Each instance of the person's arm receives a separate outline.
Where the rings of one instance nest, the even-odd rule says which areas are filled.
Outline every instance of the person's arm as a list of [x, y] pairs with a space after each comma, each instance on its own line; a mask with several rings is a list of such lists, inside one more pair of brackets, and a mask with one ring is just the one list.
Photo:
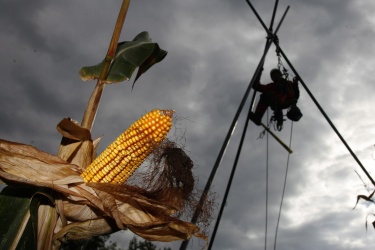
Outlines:
[[298, 83], [298, 79], [299, 78], [295, 77], [293, 79], [293, 89], [295, 97], [298, 101], [300, 94]]
[[259, 83], [256, 87], [255, 89], [254, 87], [255, 90], [261, 92], [261, 93], [274, 91], [275, 89], [275, 85], [272, 81], [271, 83], [267, 84], [264, 85]]
[[258, 89], [261, 84], [260, 83], [260, 79], [262, 74], [263, 68], [262, 68], [255, 80], [253, 85], [252, 87], [254, 90], [259, 91]]

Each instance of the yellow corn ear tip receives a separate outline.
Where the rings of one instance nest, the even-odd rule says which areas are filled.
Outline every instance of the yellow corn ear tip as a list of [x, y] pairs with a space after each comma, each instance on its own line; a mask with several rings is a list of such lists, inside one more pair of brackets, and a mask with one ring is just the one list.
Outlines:
[[124, 183], [143, 162], [147, 157], [166, 137], [172, 126], [172, 117], [175, 111], [173, 110], [160, 110], [156, 109], [149, 112], [135, 122], [97, 157], [87, 168], [81, 175], [86, 182], [106, 182], [119, 184]]
[[167, 116], [172, 117], [175, 112], [174, 110], [160, 110], [161, 113], [165, 116]]

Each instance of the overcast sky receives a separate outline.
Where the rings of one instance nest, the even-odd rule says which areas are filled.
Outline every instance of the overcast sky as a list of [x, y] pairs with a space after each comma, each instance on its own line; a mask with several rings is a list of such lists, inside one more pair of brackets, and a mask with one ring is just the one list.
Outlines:
[[[178, 118], [170, 137], [184, 144], [195, 163], [195, 175], [199, 176], [200, 187], [204, 186], [238, 106], [263, 52], [266, 34], [245, 0], [198, 0], [182, 1], [162, 0], [156, 1], [132, 0], [120, 40], [131, 40], [141, 31], [148, 31], [152, 39], [168, 52], [167, 57], [141, 77], [131, 91], [132, 81], [106, 87], [93, 130], [94, 137], [104, 135], [100, 147], [100, 152], [133, 122], [146, 112], [156, 108], [174, 109]], [[60, 138], [55, 126], [62, 118], [69, 117], [81, 121], [85, 107], [96, 82], [82, 82], [77, 74], [81, 67], [95, 64], [104, 59], [121, 4], [121, 0], [106, 0], [54, 1], [42, 0], [26, 1], [0, 0], [0, 69], [1, 75], [0, 108], [0, 138], [32, 145], [53, 154], [57, 154]], [[279, 3], [276, 24], [287, 6], [291, 7], [279, 32], [280, 45], [311, 91], [363, 164], [374, 178], [375, 126], [374, 113], [375, 23], [375, 2], [371, 0], [284, 0]], [[300, 122], [293, 124], [292, 148], [294, 152], [290, 157], [288, 177], [276, 248], [282, 250], [298, 249], [315, 250], [374, 249], [375, 232], [371, 224], [375, 217], [369, 216], [369, 229], [365, 229], [366, 215], [375, 212], [375, 206], [361, 201], [356, 209], [352, 211], [358, 194], [369, 194], [374, 188], [321, 114], [301, 85], [299, 105], [304, 115]], [[267, 138], [257, 139], [262, 129], [251, 122], [213, 249], [265, 249]], [[267, 249], [273, 249], [276, 224], [288, 153], [270, 137], [269, 142], [269, 185]], [[217, 172], [212, 189], [221, 201], [233, 162], [248, 107], [247, 103], [221, 165]], [[272, 0], [253, 0], [252, 2], [268, 26], [274, 5]], [[270, 48], [261, 82], [270, 82], [268, 71], [277, 66], [275, 47]], [[126, 248], [133, 234], [121, 232], [113, 235], [119, 246]], [[277, 134], [284, 142], [289, 143], [291, 123], [286, 121], [282, 132]], [[187, 249], [199, 249], [203, 243], [195, 238]], [[179, 243], [159, 244], [178, 249]], [[367, 188], [355, 172], [359, 173], [365, 182]]]

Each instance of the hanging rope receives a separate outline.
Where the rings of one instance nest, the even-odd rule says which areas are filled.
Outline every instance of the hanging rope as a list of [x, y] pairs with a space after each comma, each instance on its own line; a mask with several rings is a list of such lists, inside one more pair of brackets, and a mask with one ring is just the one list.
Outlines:
[[274, 42], [276, 46], [276, 53], [278, 60], [277, 68], [281, 71], [283, 75], [286, 80], [288, 80], [289, 76], [288, 70], [285, 68], [281, 59], [282, 56], [281, 55], [279, 48], [279, 41], [277, 36], [275, 40], [274, 41]]
[[[237, 124], [240, 115], [250, 92], [254, 83], [255, 77], [261, 69], [261, 65], [263, 64], [268, 51], [273, 41], [273, 39], [267, 40], [266, 47], [264, 51], [263, 55], [259, 63], [255, 73], [248, 86], [243, 97], [235, 115], [225, 138], [223, 144], [217, 157], [206, 184], [196, 209], [191, 219], [191, 223], [195, 224], [196, 223], [201, 212], [201, 208], [206, 200], [214, 178], [218, 168], [221, 162], [230, 140], [233, 132]], [[189, 242], [189, 238], [188, 240], [183, 241], [180, 246], [179, 250], [186, 250]]]
[[231, 173], [228, 182], [223, 199], [217, 218], [211, 237], [211, 239], [208, 246], [208, 250], [211, 250], [216, 236], [216, 233], [218, 229], [220, 223], [224, 208], [227, 202], [227, 199], [229, 194], [233, 179], [237, 166], [242, 149], [243, 145], [245, 139], [248, 126], [250, 120], [251, 108], [250, 106], [249, 109], [245, 124], [243, 130], [240, 141], [235, 158]]
[[[278, 231], [281, 214], [283, 203], [285, 192], [287, 180], [287, 177], [289, 165], [290, 154], [289, 152], [287, 159], [286, 169], [284, 182], [282, 194], [279, 211], [277, 223], [276, 228], [274, 244], [274, 250], [276, 250], [276, 246]], [[289, 147], [291, 147], [292, 138], [293, 128], [293, 122], [292, 120], [291, 127], [290, 136]]]
[[[265, 250], [267, 249], [267, 244], [268, 226], [268, 185], [269, 187], [268, 183], [269, 161], [269, 135], [267, 132], [266, 139], [266, 146], [267, 150], [266, 151], [266, 208], [265, 225]], [[269, 113], [267, 109], [267, 121], [269, 117]]]
[[[267, 131], [267, 129], [264, 129], [259, 135], [257, 139], [262, 139], [266, 133]], [[273, 123], [273, 122], [274, 121], [270, 120], [267, 125], [266, 128], [270, 129], [270, 128]], [[267, 121], [268, 119], [268, 110], [267, 112]]]
[[[267, 249], [267, 244], [268, 224], [268, 203], [269, 175], [269, 139], [268, 134], [267, 132], [266, 141], [266, 206], [265, 227], [265, 250]], [[276, 228], [274, 246], [274, 250], [276, 249], [276, 245], [278, 230], [281, 214], [284, 197], [285, 193], [289, 164], [290, 154], [291, 154], [289, 151], [287, 159], [285, 177], [284, 181], [282, 194], [278, 217]], [[293, 130], [293, 122], [292, 120], [291, 127], [289, 145], [289, 149], [291, 146]], [[260, 134], [260, 135], [258, 139], [263, 137], [266, 131], [265, 131]], [[268, 110], [267, 111], [267, 120], [269, 115]], [[268, 126], [270, 125], [269, 123]]]

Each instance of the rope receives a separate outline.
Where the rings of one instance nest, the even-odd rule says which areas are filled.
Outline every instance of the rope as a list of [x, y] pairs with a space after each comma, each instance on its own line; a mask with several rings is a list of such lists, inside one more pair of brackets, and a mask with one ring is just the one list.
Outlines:
[[216, 236], [216, 233], [218, 229], [220, 223], [224, 208], [227, 202], [227, 199], [229, 194], [233, 179], [239, 159], [242, 149], [243, 145], [246, 135], [247, 128], [250, 120], [251, 108], [250, 106], [249, 110], [243, 130], [240, 141], [237, 151], [232, 169], [227, 185], [223, 199], [217, 218], [211, 237], [211, 239], [208, 246], [208, 250], [211, 250], [212, 247]]
[[[267, 147], [266, 154], [266, 208], [265, 225], [265, 250], [267, 249], [267, 243], [268, 225], [268, 185], [269, 187], [268, 181], [269, 177], [268, 179], [269, 173], [268, 175], [269, 165], [269, 135], [267, 132], [266, 139], [266, 149]], [[269, 117], [269, 112], [267, 109], [267, 121]]]
[[[275, 237], [274, 246], [274, 250], [276, 249], [276, 245], [278, 232], [279, 225], [281, 214], [284, 197], [286, 187], [287, 177], [289, 165], [290, 154], [289, 152], [287, 159], [286, 169], [284, 183], [282, 194], [282, 196], [279, 211], [278, 218], [276, 228]], [[293, 125], [293, 120], [291, 123], [290, 139], [289, 144], [289, 149], [291, 146], [292, 139]]]

